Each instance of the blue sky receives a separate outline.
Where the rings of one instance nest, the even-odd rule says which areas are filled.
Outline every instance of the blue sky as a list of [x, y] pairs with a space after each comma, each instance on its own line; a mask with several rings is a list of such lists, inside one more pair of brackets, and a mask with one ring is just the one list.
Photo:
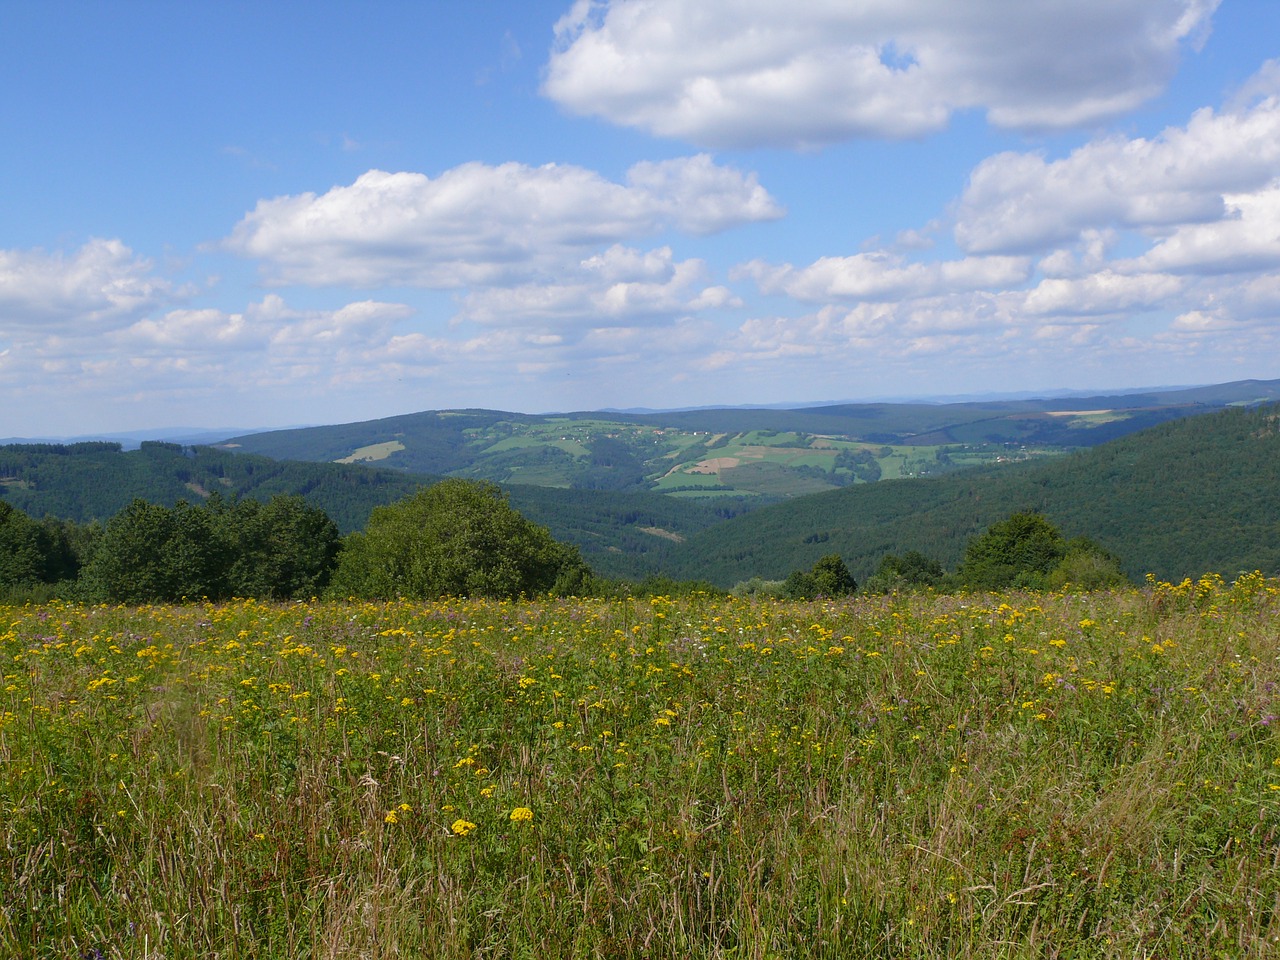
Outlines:
[[242, 428], [353, 421], [428, 409], [479, 407], [524, 411], [822, 401], [1169, 385], [1280, 377], [1280, 8], [1273, 0], [859, 0], [674, 0], [283, 3], [5, 0], [0, 9], [0, 436], [64, 436], [175, 425]]

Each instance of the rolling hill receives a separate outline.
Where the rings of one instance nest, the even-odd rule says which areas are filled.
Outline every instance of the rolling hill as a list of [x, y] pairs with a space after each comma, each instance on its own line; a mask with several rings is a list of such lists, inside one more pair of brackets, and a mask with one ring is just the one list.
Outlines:
[[[1232, 576], [1243, 568], [1280, 572], [1280, 450], [1276, 406], [1219, 406], [1215, 412], [1178, 417], [1103, 444], [1045, 457], [958, 470], [939, 476], [822, 488], [807, 495], [787, 494], [770, 460], [742, 466], [773, 475], [777, 493], [744, 497], [729, 489], [699, 499], [636, 489], [608, 490], [505, 482], [512, 505], [561, 539], [580, 546], [587, 561], [603, 575], [636, 580], [654, 573], [730, 586], [755, 575], [777, 579], [830, 553], [840, 553], [860, 580], [871, 574], [885, 554], [917, 550], [953, 567], [971, 537], [1016, 511], [1040, 511], [1068, 536], [1087, 535], [1117, 554], [1135, 579], [1150, 571], [1169, 580], [1213, 571]], [[136, 497], [166, 504], [220, 495], [266, 499], [277, 493], [296, 493], [327, 512], [345, 532], [361, 528], [373, 507], [400, 499], [440, 477], [366, 464], [288, 461], [224, 449], [151, 442], [127, 453], [113, 443], [37, 444], [0, 447], [0, 497], [34, 517], [49, 515], [81, 522], [108, 519]], [[747, 430], [746, 414], [787, 417], [794, 411], [688, 411], [705, 420], [667, 421], [651, 430], [717, 431], [699, 442], [711, 452], [756, 447], [829, 436], [798, 429], [810, 423], [773, 419]], [[463, 464], [469, 454], [448, 438], [503, 423], [525, 422], [544, 429], [546, 419], [478, 413], [456, 415], [472, 425], [459, 434], [440, 428], [433, 442]], [[907, 421], [932, 428], [947, 411], [888, 411], [880, 418], [900, 429]], [[1219, 394], [1184, 397], [1158, 411], [1205, 409], [1228, 401]], [[362, 424], [332, 433], [348, 443], [376, 438]], [[433, 413], [402, 418], [386, 430], [403, 434], [420, 418], [449, 419]], [[310, 439], [289, 432], [296, 453], [317, 449]], [[710, 444], [737, 427], [738, 448]], [[1256, 397], [1260, 384], [1238, 386], [1239, 396]], [[606, 469], [630, 469], [621, 452]], [[568, 419], [556, 419], [562, 436], [572, 437]], [[1099, 408], [1075, 399], [1079, 416]], [[847, 456], [854, 469], [869, 469], [866, 461]], [[800, 411], [800, 417], [844, 416]], [[346, 449], [334, 439], [325, 453]], [[1131, 409], [1152, 412], [1144, 399]], [[676, 446], [663, 432], [652, 439]], [[802, 463], [788, 468], [806, 477]]]
[[975, 470], [943, 477], [859, 486], [769, 506], [704, 530], [672, 551], [664, 562], [673, 577], [702, 577], [725, 587], [752, 574], [776, 579], [829, 553], [841, 553], [858, 580], [870, 575], [885, 554], [918, 550], [953, 568], [971, 537], [1014, 512], [1038, 511], [1069, 536], [1086, 535], [1118, 554], [1131, 578], [1151, 573], [1170, 580], [1214, 571], [1232, 577], [1242, 569], [1280, 572], [1280, 411], [1272, 407], [1226, 411], [1172, 422], [1052, 461]]
[[1280, 400], [1280, 381], [1243, 381], [1209, 387], [1101, 396], [937, 404], [915, 403], [842, 404], [788, 409], [707, 409], [652, 413], [585, 412], [540, 416], [485, 410], [430, 411], [358, 423], [258, 433], [226, 440], [220, 448], [279, 459], [369, 464], [408, 472], [481, 478], [497, 482], [584, 490], [655, 491], [678, 498], [706, 501], [746, 497], [765, 503], [886, 479], [940, 475], [973, 466], [1050, 457], [1103, 443], [1165, 422], [1241, 405]]
[[[266, 501], [275, 494], [299, 494], [332, 517], [344, 533], [363, 528], [372, 508], [410, 496], [420, 485], [437, 482], [440, 477], [353, 465], [274, 460], [251, 454], [238, 455], [210, 447], [190, 447], [160, 442], [144, 442], [138, 450], [124, 451], [118, 443], [90, 442], [73, 444], [28, 444], [0, 446], [0, 498], [33, 517], [53, 516], [78, 522], [106, 521], [136, 498], [169, 506], [180, 500], [199, 502], [216, 493], [227, 498], [250, 497]], [[740, 502], [723, 501], [714, 505], [680, 500], [653, 493], [592, 490], [575, 491], [526, 485], [506, 485], [511, 504], [560, 539], [578, 545], [593, 568], [607, 576], [638, 579], [656, 570], [664, 548], [747, 508]]]

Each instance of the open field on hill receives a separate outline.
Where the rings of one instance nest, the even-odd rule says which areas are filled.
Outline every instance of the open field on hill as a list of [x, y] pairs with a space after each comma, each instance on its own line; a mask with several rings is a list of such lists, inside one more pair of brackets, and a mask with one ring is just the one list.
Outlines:
[[0, 955], [44, 958], [351, 957], [1269, 957], [1280, 939], [1280, 665], [1277, 648], [1280, 583], [1252, 574], [1229, 585], [1214, 577], [1112, 594], [861, 598], [840, 603], [731, 600], [234, 604], [136, 608], [60, 606], [0, 607]]
[[[526, 417], [489, 423], [464, 430], [469, 465], [456, 471], [462, 475], [502, 482], [561, 487], [648, 489], [689, 498], [718, 498], [728, 493], [772, 500], [801, 496], [855, 483], [946, 473], [958, 468], [1060, 454], [1061, 449], [996, 442], [933, 445], [869, 443], [850, 437], [765, 429], [718, 433], [643, 423], [554, 417], [538, 419]], [[393, 455], [406, 449], [397, 439], [361, 449], [337, 462], [373, 459], [363, 451], [379, 451], [379, 460], [395, 465]]]
[[1256, 405], [1280, 398], [1280, 381], [1244, 381], [1207, 387], [1090, 397], [945, 403], [852, 403], [790, 408], [717, 408], [639, 413], [604, 411], [536, 415], [486, 410], [429, 411], [357, 423], [266, 432], [229, 439], [222, 447], [282, 459], [322, 462], [374, 462], [397, 470], [564, 488], [640, 491], [652, 490], [686, 499], [722, 500], [726, 494], [767, 502], [880, 479], [934, 476], [962, 468], [1051, 456], [1097, 445], [1165, 422], [1240, 405]]

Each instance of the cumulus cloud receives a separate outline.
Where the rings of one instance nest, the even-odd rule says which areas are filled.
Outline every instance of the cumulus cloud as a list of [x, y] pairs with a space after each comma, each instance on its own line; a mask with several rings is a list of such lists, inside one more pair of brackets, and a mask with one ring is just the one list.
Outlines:
[[1020, 284], [1030, 277], [1031, 260], [1024, 257], [975, 257], [955, 261], [909, 263], [901, 256], [879, 251], [843, 257], [824, 257], [807, 267], [798, 269], [790, 265], [772, 266], [756, 260], [739, 268], [739, 274], [753, 277], [764, 293], [784, 293], [806, 303], [848, 299], [881, 301]]
[[1280, 89], [1279, 85], [1269, 95], [1243, 109], [1218, 113], [1208, 107], [1196, 112], [1185, 127], [1171, 127], [1154, 139], [1113, 137], [1093, 141], [1053, 162], [1036, 153], [1002, 153], [983, 161], [972, 173], [957, 208], [955, 232], [956, 241], [970, 253], [1011, 253], [1041, 250], [1076, 241], [1091, 231], [1113, 228], [1158, 232], [1189, 224], [1211, 223], [1242, 212], [1243, 200], [1235, 196], [1236, 214], [1229, 210], [1227, 197], [1266, 188], [1280, 168]]
[[578, 0], [556, 26], [556, 42], [544, 75], [543, 93], [572, 112], [715, 148], [766, 145], [812, 146], [857, 137], [912, 137], [940, 130], [956, 110], [983, 109], [992, 124], [1015, 129], [1056, 129], [1091, 124], [1123, 114], [1161, 92], [1185, 46], [1202, 41], [1219, 0], [999, 0], [961, 4], [950, 0], [870, 0], [858, 3], [806, 0], [784, 4], [760, 0]]
[[0, 316], [11, 333], [20, 328], [37, 328], [48, 333], [88, 322], [99, 327], [121, 324], [157, 306], [173, 294], [170, 283], [154, 275], [151, 261], [138, 256], [118, 239], [92, 239], [71, 255], [33, 250], [0, 250]]
[[251, 304], [242, 312], [228, 312], [213, 308], [172, 310], [157, 316], [144, 318], [113, 334], [109, 340], [130, 356], [181, 354], [260, 352], [258, 359], [270, 363], [286, 355], [308, 354], [320, 358], [331, 355], [336, 348], [386, 339], [393, 325], [409, 317], [413, 310], [402, 304], [367, 301], [354, 302], [333, 310], [292, 308], [277, 294], [267, 294], [260, 303]]
[[328, 369], [349, 369], [363, 364], [364, 351], [376, 350], [392, 338], [396, 325], [412, 316], [412, 309], [402, 304], [360, 301], [332, 309], [294, 309], [276, 294], [270, 294], [238, 313], [211, 308], [167, 310], [104, 331], [88, 323], [59, 330], [29, 329], [16, 335], [0, 367], [0, 379], [38, 383], [64, 391], [92, 380], [96, 389], [125, 395], [142, 391], [175, 395], [196, 387], [192, 378], [232, 377], [243, 386], [279, 386]]
[[971, 377], [1014, 371], [1023, 382], [1116, 356], [1154, 382], [1167, 379], [1168, 369], [1200, 361], [1249, 376], [1248, 367], [1280, 341], [1280, 66], [1268, 63], [1221, 112], [1206, 108], [1154, 138], [1099, 137], [1056, 162], [1034, 152], [999, 154], [976, 167], [966, 191], [953, 208], [955, 239], [968, 256], [947, 260], [920, 254], [908, 244], [820, 258], [804, 267], [756, 260], [740, 265], [730, 276], [754, 280], [761, 293], [795, 300], [798, 315], [756, 315], [725, 336], [705, 361], [708, 369], [807, 369], [820, 378], [825, 364], [852, 371], [871, 363], [907, 371], [916, 358], [948, 356], [948, 370], [963, 362]]
[[662, 320], [707, 309], [741, 304], [724, 286], [709, 285], [706, 264], [700, 259], [676, 261], [670, 247], [644, 252], [616, 245], [600, 254], [582, 261], [575, 270], [567, 270], [563, 281], [479, 290], [464, 297], [457, 319], [487, 324], [576, 323], [599, 326]]
[[1280, 268], [1280, 179], [1252, 194], [1228, 195], [1223, 197], [1224, 215], [1214, 222], [1181, 225], [1155, 245], [1147, 254], [1132, 261], [1132, 268], [1201, 273], [1227, 273]]
[[581, 257], [583, 250], [673, 229], [702, 236], [747, 223], [781, 217], [782, 209], [752, 175], [718, 165], [705, 155], [633, 165], [624, 184], [577, 166], [467, 163], [433, 178], [419, 173], [369, 171], [350, 185], [335, 187], [323, 195], [307, 193], [261, 201], [236, 227], [226, 244], [232, 251], [261, 260], [271, 282], [366, 287], [391, 284], [450, 289], [468, 286], [522, 283]]
[[1024, 302], [1024, 310], [1031, 315], [1096, 315], [1149, 310], [1168, 304], [1185, 288], [1180, 278], [1162, 274], [1126, 275], [1105, 269], [1091, 275], [1076, 279], [1050, 278], [1044, 280], [1028, 293]]
[[[858, 375], [874, 371], [879, 383], [891, 382], [896, 374], [927, 358], [946, 356], [949, 364], [975, 359], [993, 367], [1013, 361], [1012, 347], [1019, 337], [1015, 297], [985, 292], [890, 302], [869, 302], [848, 306], [831, 305], [796, 317], [765, 316], [748, 319], [731, 335], [721, 338], [719, 349], [704, 360], [709, 369], [737, 366], [803, 365], [812, 369], [815, 385], [824, 381], [854, 383]], [[847, 387], [838, 396], [851, 395]]]

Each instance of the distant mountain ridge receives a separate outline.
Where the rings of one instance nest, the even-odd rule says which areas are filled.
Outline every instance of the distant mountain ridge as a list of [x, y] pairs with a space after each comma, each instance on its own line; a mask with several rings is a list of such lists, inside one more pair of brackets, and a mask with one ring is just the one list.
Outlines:
[[428, 411], [354, 423], [254, 433], [225, 440], [219, 447], [279, 459], [370, 464], [409, 472], [482, 478], [497, 482], [569, 488], [660, 492], [687, 499], [746, 497], [764, 503], [876, 480], [944, 474], [960, 468], [1024, 458], [1041, 458], [1096, 445], [1164, 422], [1240, 405], [1280, 401], [1280, 381], [1247, 380], [1211, 386], [1031, 399], [949, 403], [856, 403], [785, 408], [712, 407], [650, 413], [584, 411], [542, 416], [481, 409]]
[[1228, 577], [1253, 569], [1280, 574], [1280, 407], [1240, 408], [1177, 420], [1051, 461], [972, 470], [943, 477], [860, 486], [768, 506], [700, 532], [672, 552], [666, 567], [673, 577], [700, 576], [720, 585], [741, 579], [744, 572], [769, 578], [810, 565], [825, 553], [840, 553], [859, 580], [871, 574], [884, 554], [917, 550], [953, 568], [971, 537], [1014, 512], [1040, 512], [1069, 536], [1086, 535], [1120, 556], [1128, 574], [1137, 580], [1147, 573], [1174, 580], [1214, 571]]
[[[808, 463], [784, 468], [765, 456], [831, 458], [834, 442], [812, 432], [809, 447], [797, 447], [799, 433], [756, 429], [748, 436], [702, 433], [679, 427], [648, 427], [633, 439], [683, 452], [700, 443], [704, 462], [760, 449], [762, 458], [725, 471], [728, 479], [742, 472], [776, 493], [749, 495], [729, 489], [652, 491], [503, 483], [514, 506], [558, 538], [578, 545], [589, 563], [605, 576], [638, 579], [653, 573], [729, 586], [753, 576], [779, 578], [832, 552], [842, 555], [859, 581], [867, 577], [886, 554], [917, 550], [952, 567], [970, 537], [1013, 512], [1040, 511], [1068, 536], [1086, 535], [1118, 554], [1133, 578], [1151, 572], [1169, 580], [1214, 571], [1230, 576], [1245, 568], [1280, 574], [1280, 406], [1255, 403], [1261, 385], [1246, 385], [1209, 398], [1210, 402], [1142, 431], [1051, 457], [1029, 457], [935, 476], [828, 486]], [[146, 442], [135, 452], [107, 443], [0, 446], [0, 497], [32, 516], [105, 521], [136, 496], [163, 504], [221, 496], [266, 499], [277, 493], [299, 494], [331, 515], [345, 532], [361, 528], [373, 507], [400, 499], [441, 475], [382, 468], [373, 464], [290, 461], [208, 447]], [[576, 419], [527, 417], [527, 424], [561, 439], [533, 443], [508, 413], [459, 411], [431, 418], [461, 417], [465, 431], [441, 431], [440, 446], [487, 421], [511, 425], [505, 448], [519, 454], [544, 446], [565, 456], [548, 456], [548, 475], [573, 459], [567, 451], [585, 449], [599, 477], [626, 479], [645, 466], [626, 444], [610, 447], [607, 428], [588, 420], [591, 448], [575, 438]], [[905, 455], [858, 459], [851, 440], [834, 455], [842, 470], [870, 472]], [[816, 486], [814, 493], [794, 493], [797, 477]], [[881, 422], [916, 414], [883, 409]], [[677, 445], [663, 430], [684, 430]], [[989, 407], [989, 422], [1004, 422]], [[840, 412], [808, 415], [840, 418]]]

